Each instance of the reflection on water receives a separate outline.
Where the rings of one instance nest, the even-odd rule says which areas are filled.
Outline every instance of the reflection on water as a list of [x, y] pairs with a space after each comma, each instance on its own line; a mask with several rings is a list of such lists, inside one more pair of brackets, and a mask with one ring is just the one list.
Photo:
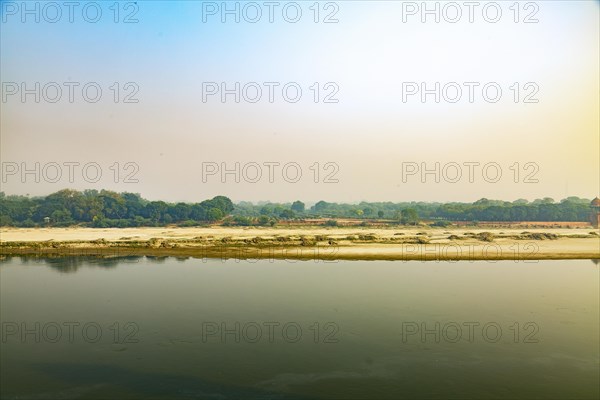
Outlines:
[[[3, 256], [0, 260], [0, 266], [4, 263], [10, 263], [17, 259], [24, 265], [28, 265], [43, 264], [59, 272], [66, 273], [76, 272], [80, 267], [96, 267], [113, 268], [120, 264], [127, 263], [137, 263], [143, 260], [150, 263], [163, 264], [169, 259], [179, 262], [184, 262], [194, 258], [187, 256], [182, 257], [160, 256], [140, 256], [136, 255], [124, 256], [112, 256], [91, 255], [87, 256], [56, 256], [52, 257], [46, 256], [42, 257], [38, 256]], [[591, 259], [590, 261], [595, 265], [600, 265], [600, 259]], [[203, 264], [207, 262], [207, 258], [195, 259]], [[243, 262], [246, 260], [238, 259], [230, 259], [230, 262]], [[284, 260], [281, 262], [301, 262], [294, 260]], [[439, 262], [437, 261], [425, 261], [428, 262]], [[217, 260], [222, 262], [227, 260]], [[526, 261], [530, 263], [533, 261]]]
[[83, 267], [100, 267], [110, 269], [114, 268], [123, 263], [137, 263], [146, 258], [147, 262], [159, 263], [163, 263], [167, 257], [137, 256], [114, 256], [110, 257], [102, 256], [93, 256], [58, 256], [50, 257], [28, 256], [21, 256], [15, 257], [11, 256], [7, 256], [0, 260], [0, 266], [3, 263], [9, 263], [15, 260], [19, 260], [24, 265], [45, 265], [58, 272], [65, 273], [71, 273], [76, 272]]
[[346, 261], [332, 262], [266, 260], [252, 261], [154, 257], [5, 257], [0, 264], [0, 312], [2, 337], [0, 357], [0, 398], [131, 398], [182, 399], [373, 398], [508, 398], [599, 398], [599, 273], [598, 260], [541, 261], [536, 263], [496, 262], [434, 262]]

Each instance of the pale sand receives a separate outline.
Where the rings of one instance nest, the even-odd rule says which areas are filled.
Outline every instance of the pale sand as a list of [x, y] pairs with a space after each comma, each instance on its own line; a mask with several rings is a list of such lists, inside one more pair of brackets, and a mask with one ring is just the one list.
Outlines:
[[[383, 260], [460, 259], [464, 260], [481, 259], [533, 260], [542, 259], [600, 259], [600, 236], [590, 235], [594, 228], [580, 229], [526, 229], [532, 233], [551, 233], [561, 236], [556, 240], [539, 240], [510, 238], [505, 236], [520, 235], [525, 229], [488, 229], [405, 227], [382, 228], [362, 227], [327, 228], [323, 227], [291, 227], [271, 228], [243, 227], [163, 228], [114, 228], [104, 229], [82, 228], [1, 228], [2, 254], [68, 254], [77, 255], [79, 251], [86, 254], [110, 254], [111, 249], [132, 242], [145, 242], [154, 238], [156, 243], [150, 246], [127, 247], [127, 253], [133, 255], [166, 255], [199, 257], [319, 259], [379, 259]], [[320, 234], [327, 237], [316, 245], [298, 246], [300, 236], [313, 237]], [[485, 242], [476, 238], [464, 236], [465, 231], [475, 234], [482, 232], [491, 232], [496, 236], [492, 242]], [[376, 240], [348, 240], [347, 236], [376, 235]], [[401, 243], [402, 240], [411, 240], [427, 236], [428, 244]], [[278, 236], [292, 238], [290, 243], [278, 243], [271, 240]], [[258, 244], [240, 242], [257, 237], [267, 241]], [[9, 242], [27, 242], [17, 248], [9, 246]], [[108, 243], [86, 243], [103, 238]], [[448, 240], [449, 235], [457, 235], [461, 240]], [[187, 239], [196, 239], [193, 243], [180, 242]], [[230, 238], [231, 242], [223, 243], [222, 238]], [[571, 235], [581, 235], [581, 238], [567, 237]], [[61, 245], [54, 247], [44, 241]]]
[[168, 227], [112, 228], [103, 229], [74, 227], [62, 228], [0, 228], [0, 240], [5, 242], [26, 241], [38, 242], [51, 240], [58, 241], [88, 241], [102, 239], [109, 241], [121, 240], [121, 238], [130, 238], [130, 240], [148, 240], [152, 238], [173, 239], [192, 239], [200, 236], [205, 237], [211, 236], [217, 239], [228, 237], [244, 239], [244, 238], [286, 236], [305, 236], [324, 235], [335, 238], [340, 238], [352, 235], [360, 235], [373, 234], [381, 238], [399, 237], [395, 233], [403, 233], [407, 236], [412, 236], [424, 231], [431, 239], [439, 239], [446, 238], [451, 234], [461, 236], [466, 232], [478, 233], [485, 232], [491, 232], [497, 236], [502, 233], [506, 235], [517, 235], [525, 231], [535, 233], [551, 233], [563, 236], [570, 235], [586, 235], [593, 231], [600, 232], [592, 227], [576, 229], [553, 228], [521, 229], [480, 228], [475, 229], [465, 228], [393, 227], [388, 228], [354, 227], [327, 228], [323, 227], [274, 227], [216, 227], [194, 227], [190, 228]]

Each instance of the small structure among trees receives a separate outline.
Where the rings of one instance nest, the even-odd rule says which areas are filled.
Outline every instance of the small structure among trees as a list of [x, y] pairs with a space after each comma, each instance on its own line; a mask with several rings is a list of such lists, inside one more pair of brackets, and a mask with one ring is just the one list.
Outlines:
[[597, 198], [593, 199], [590, 205], [592, 210], [591, 215], [590, 221], [594, 227], [600, 227], [600, 198], [596, 197]]

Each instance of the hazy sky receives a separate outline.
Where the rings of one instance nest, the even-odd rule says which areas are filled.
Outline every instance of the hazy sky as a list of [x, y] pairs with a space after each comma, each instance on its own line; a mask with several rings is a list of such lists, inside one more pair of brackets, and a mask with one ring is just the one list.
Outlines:
[[[43, 195], [67, 187], [138, 192], [151, 199], [195, 201], [221, 194], [238, 200], [309, 201], [474, 201], [483, 197], [501, 199], [580, 196], [595, 197], [600, 191], [599, 95], [599, 2], [587, 1], [481, 2], [471, 10], [464, 2], [427, 2], [427, 8], [440, 14], [423, 14], [422, 2], [363, 1], [341, 2], [280, 2], [272, 8], [265, 2], [140, 1], [119, 3], [118, 16], [112, 2], [81, 2], [72, 11], [60, 1], [50, 5], [40, 2], [2, 2], [1, 51], [2, 108], [1, 125], [2, 190], [9, 194]], [[239, 11], [239, 16], [221, 13], [223, 7]], [[235, 171], [238, 162], [240, 171], [221, 176], [222, 167]], [[35, 171], [38, 162], [40, 171], [21, 176], [23, 167]], [[221, 98], [221, 82], [230, 93]], [[98, 167], [103, 174], [96, 183], [94, 177]], [[103, 91], [94, 104], [97, 86]], [[263, 96], [254, 103], [259, 87]], [[303, 93], [294, 103], [298, 87]], [[433, 172], [422, 176], [423, 167]], [[63, 174], [56, 178], [57, 164]], [[423, 99], [421, 89], [430, 90]]]

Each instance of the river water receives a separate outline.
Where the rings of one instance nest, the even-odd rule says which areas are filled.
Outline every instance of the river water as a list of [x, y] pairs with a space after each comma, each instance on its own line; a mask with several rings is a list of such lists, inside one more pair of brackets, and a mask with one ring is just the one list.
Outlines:
[[117, 398], [200, 399], [310, 399], [420, 399], [516, 399], [599, 398], [599, 265], [595, 260], [459, 262], [229, 260], [134, 257], [114, 259], [71, 257], [61, 259], [8, 257], [0, 262], [0, 316], [2, 327], [0, 359], [1, 399], [113, 399]]

